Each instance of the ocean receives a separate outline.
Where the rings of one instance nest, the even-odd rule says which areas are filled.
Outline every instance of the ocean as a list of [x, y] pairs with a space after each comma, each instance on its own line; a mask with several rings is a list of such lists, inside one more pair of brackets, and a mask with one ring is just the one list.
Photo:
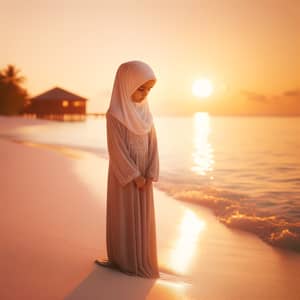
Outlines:
[[[196, 204], [210, 208], [221, 222], [227, 226], [251, 232], [257, 235], [266, 242], [272, 245], [300, 252], [300, 117], [259, 117], [215, 116], [199, 112], [192, 116], [184, 117], [159, 116], [154, 118], [157, 133], [160, 161], [160, 178], [155, 187], [164, 191], [176, 199]], [[21, 140], [58, 145], [65, 145], [90, 151], [107, 159], [105, 117], [95, 119], [90, 118], [82, 122], [62, 122], [56, 121], [48, 122], [44, 125], [30, 125], [4, 134]]]

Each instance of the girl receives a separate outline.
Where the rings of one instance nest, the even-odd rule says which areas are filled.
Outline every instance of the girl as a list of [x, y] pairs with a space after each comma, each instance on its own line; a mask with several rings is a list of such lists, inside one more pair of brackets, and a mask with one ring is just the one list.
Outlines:
[[156, 82], [156, 78], [152, 70], [146, 63], [139, 61], [130, 61], [120, 65], [116, 73], [110, 105], [106, 114], [107, 140], [109, 160], [107, 195], [106, 237], [108, 261], [100, 264], [115, 268], [130, 275], [152, 278], [159, 278], [159, 273], [157, 257], [156, 234], [156, 229], [152, 181], [158, 181], [159, 171], [159, 162], [156, 133], [152, 117], [147, 100], [147, 95]]

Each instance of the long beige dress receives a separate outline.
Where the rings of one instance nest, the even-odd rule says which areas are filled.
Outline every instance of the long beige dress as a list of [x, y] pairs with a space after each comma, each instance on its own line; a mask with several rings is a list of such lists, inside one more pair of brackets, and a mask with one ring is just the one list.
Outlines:
[[137, 135], [128, 130], [120, 121], [109, 114], [106, 114], [107, 138], [109, 157], [108, 183], [107, 190], [107, 205], [106, 236], [108, 260], [114, 264], [122, 271], [129, 274], [145, 277], [155, 278], [159, 277], [159, 273], [157, 257], [155, 214], [152, 183], [142, 189], [138, 189], [133, 180], [137, 176], [141, 175], [147, 178], [153, 178], [153, 181], [158, 181], [159, 171], [159, 160], [156, 133], [154, 125], [149, 133], [144, 135]]

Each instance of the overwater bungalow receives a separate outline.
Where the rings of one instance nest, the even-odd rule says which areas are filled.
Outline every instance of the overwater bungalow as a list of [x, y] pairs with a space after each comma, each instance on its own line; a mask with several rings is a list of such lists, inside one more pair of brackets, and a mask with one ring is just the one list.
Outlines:
[[58, 87], [54, 88], [36, 96], [30, 99], [30, 104], [25, 108], [24, 113], [25, 116], [36, 118], [40, 118], [56, 120], [65, 120], [70, 121], [85, 120], [86, 116], [86, 106], [87, 98], [82, 97], [73, 93]]

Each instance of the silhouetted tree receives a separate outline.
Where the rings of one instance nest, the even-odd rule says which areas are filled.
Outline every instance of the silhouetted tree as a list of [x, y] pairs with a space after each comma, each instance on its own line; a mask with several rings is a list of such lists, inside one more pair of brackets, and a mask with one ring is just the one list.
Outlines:
[[0, 70], [0, 114], [9, 115], [14, 115], [22, 113], [25, 105], [28, 100], [28, 95], [27, 90], [21, 87], [21, 84], [25, 81], [25, 77], [19, 76], [20, 70], [17, 70], [14, 65], [8, 65], [5, 70]]

